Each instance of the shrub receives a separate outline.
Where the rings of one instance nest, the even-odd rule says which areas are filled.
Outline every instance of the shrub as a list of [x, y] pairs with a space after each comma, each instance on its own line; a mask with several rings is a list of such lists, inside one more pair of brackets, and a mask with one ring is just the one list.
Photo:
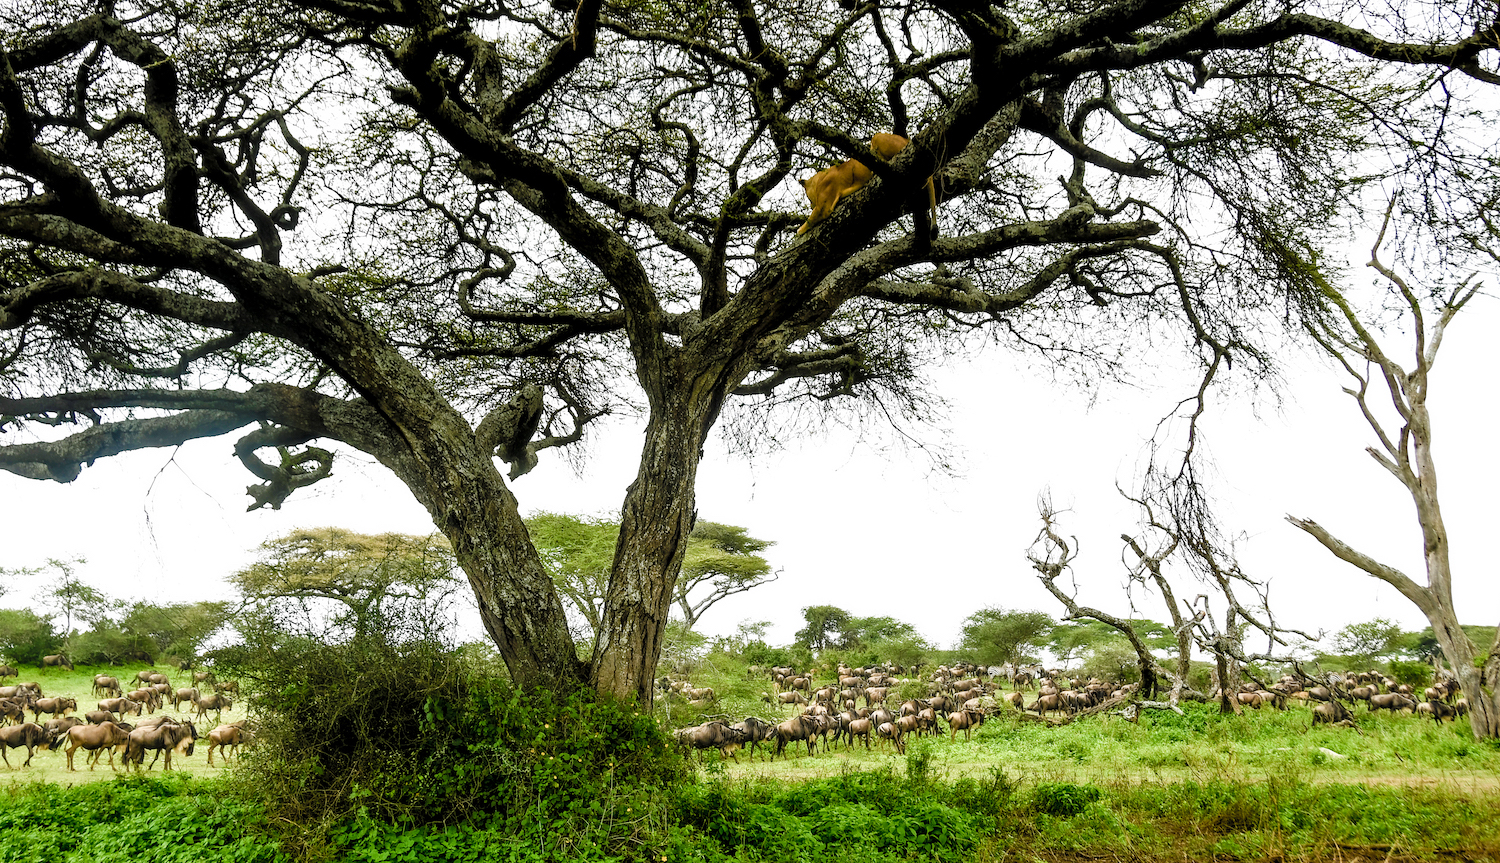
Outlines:
[[1417, 661], [1391, 660], [1388, 665], [1390, 676], [1399, 683], [1410, 685], [1419, 690], [1430, 685], [1433, 678], [1433, 668], [1425, 662]]
[[259, 748], [244, 762], [247, 784], [272, 812], [295, 823], [312, 826], [346, 820], [358, 811], [384, 821], [414, 826], [460, 824], [481, 816], [502, 821], [579, 817], [632, 785], [669, 782], [686, 774], [682, 757], [651, 717], [635, 713], [630, 706], [597, 701], [588, 693], [525, 692], [468, 664], [458, 653], [424, 641], [400, 645], [358, 640], [337, 646], [289, 638], [272, 649], [254, 651], [255, 663], [233, 668], [266, 718]]
[[1088, 805], [1100, 799], [1102, 792], [1094, 786], [1069, 783], [1045, 783], [1037, 786], [1032, 793], [1032, 807], [1038, 812], [1059, 817], [1070, 817], [1080, 814]]

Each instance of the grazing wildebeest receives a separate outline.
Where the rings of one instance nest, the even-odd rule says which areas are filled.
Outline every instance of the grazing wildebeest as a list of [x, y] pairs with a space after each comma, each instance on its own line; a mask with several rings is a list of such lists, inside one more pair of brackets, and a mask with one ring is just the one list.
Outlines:
[[29, 766], [36, 748], [49, 749], [51, 742], [42, 726], [30, 722], [19, 725], [0, 728], [0, 759], [3, 759], [8, 769], [14, 769], [9, 762], [7, 753], [9, 748], [24, 746], [28, 749], [28, 756], [22, 767]]
[[1417, 703], [1414, 699], [1398, 693], [1389, 693], [1372, 695], [1369, 700], [1369, 711], [1373, 712], [1377, 710], [1384, 709], [1394, 712], [1405, 709], [1415, 710]]
[[737, 761], [736, 753], [741, 744], [747, 740], [745, 733], [720, 721], [713, 721], [702, 725], [680, 729], [676, 733], [677, 740], [691, 746], [695, 749], [705, 749], [718, 748], [721, 753], [721, 759], [727, 756]]
[[88, 762], [90, 771], [94, 769], [100, 754], [105, 750], [109, 750], [109, 763], [112, 770], [116, 769], [114, 763], [114, 753], [116, 749], [126, 744], [130, 733], [127, 728], [113, 722], [106, 722], [95, 725], [82, 725], [71, 728], [66, 732], [69, 745], [66, 751], [68, 770], [77, 772], [74, 763], [74, 754], [79, 747], [91, 752]]
[[174, 722], [166, 721], [154, 727], [141, 726], [130, 732], [124, 756], [124, 764], [134, 764], [139, 770], [144, 762], [144, 751], [155, 750], [151, 764], [145, 767], [148, 772], [157, 761], [165, 752], [164, 771], [170, 771], [171, 755], [175, 751], [185, 756], [191, 756], [197, 736], [196, 730], [191, 722]]
[[160, 694], [156, 690], [149, 688], [141, 688], [128, 693], [123, 697], [144, 705], [148, 714], [154, 713], [156, 709], [162, 706], [162, 700]]
[[143, 704], [124, 697], [103, 699], [98, 702], [99, 709], [118, 714], [122, 717], [127, 714], [141, 715]]
[[1330, 700], [1318, 704], [1312, 711], [1313, 715], [1312, 720], [1313, 724], [1333, 724], [1346, 721], [1352, 722], [1353, 717], [1349, 710], [1341, 703], [1335, 700]]
[[70, 671], [75, 670], [72, 662], [63, 654], [47, 655], [42, 657], [42, 668], [55, 667], [65, 668]]
[[0, 677], [13, 676], [18, 676], [18, 669], [12, 666], [0, 664]]

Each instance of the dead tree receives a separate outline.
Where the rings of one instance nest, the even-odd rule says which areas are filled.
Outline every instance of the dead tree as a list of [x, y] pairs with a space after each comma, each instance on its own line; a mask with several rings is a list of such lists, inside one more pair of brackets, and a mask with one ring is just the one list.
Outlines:
[[[1403, 573], [1347, 545], [1314, 520], [1287, 516], [1287, 520], [1316, 539], [1334, 555], [1392, 586], [1423, 611], [1470, 705], [1470, 723], [1476, 738], [1500, 738], [1500, 627], [1483, 670], [1474, 665], [1479, 652], [1462, 629], [1452, 597], [1452, 572], [1447, 531], [1439, 506], [1435, 462], [1432, 451], [1432, 423], [1426, 403], [1431, 371], [1448, 325], [1478, 292], [1480, 286], [1468, 278], [1446, 294], [1417, 290], [1378, 258], [1391, 217], [1389, 208], [1368, 264], [1389, 284], [1392, 296], [1405, 307], [1412, 338], [1412, 368], [1408, 372], [1383, 346], [1342, 292], [1319, 277], [1318, 288], [1335, 312], [1332, 318], [1310, 322], [1308, 330], [1314, 340], [1355, 382], [1343, 391], [1352, 397], [1380, 445], [1366, 448], [1371, 457], [1403, 485], [1412, 498], [1421, 532], [1427, 579], [1425, 587]], [[1399, 426], [1393, 435], [1370, 401], [1372, 383], [1378, 381], [1376, 395], [1389, 398]], [[1500, 255], [1489, 243], [1500, 238], [1500, 228], [1486, 220], [1487, 235], [1471, 241], [1479, 252], [1499, 263]], [[1429, 325], [1423, 305], [1436, 301], [1438, 319]]]
[[1077, 538], [1064, 539], [1056, 530], [1057, 512], [1044, 494], [1038, 504], [1042, 527], [1027, 554], [1042, 583], [1068, 609], [1064, 619], [1070, 620], [1091, 619], [1099, 621], [1117, 630], [1128, 640], [1136, 654], [1141, 676], [1141, 690], [1145, 698], [1154, 698], [1162, 679], [1171, 680], [1171, 703], [1176, 703], [1185, 685], [1185, 672], [1180, 665], [1176, 673], [1163, 667], [1153, 655], [1130, 621], [1088, 606], [1080, 606], [1074, 598], [1057, 585], [1057, 579], [1068, 569], [1078, 553]]

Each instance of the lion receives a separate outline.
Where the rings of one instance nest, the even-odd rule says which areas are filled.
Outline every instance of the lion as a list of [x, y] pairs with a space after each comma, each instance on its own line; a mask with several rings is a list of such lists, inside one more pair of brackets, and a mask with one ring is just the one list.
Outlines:
[[[829, 217], [840, 199], [861, 189], [873, 176], [871, 169], [854, 158], [818, 172], [801, 181], [807, 196], [812, 204], [812, 211], [808, 220], [796, 231], [799, 236]], [[871, 150], [884, 161], [889, 161], [910, 142], [907, 138], [891, 133], [875, 133], [871, 139]], [[936, 198], [933, 181], [930, 176], [926, 183], [928, 214], [925, 236], [934, 239], [937, 235]], [[922, 235], [924, 227], [918, 214], [917, 232]]]

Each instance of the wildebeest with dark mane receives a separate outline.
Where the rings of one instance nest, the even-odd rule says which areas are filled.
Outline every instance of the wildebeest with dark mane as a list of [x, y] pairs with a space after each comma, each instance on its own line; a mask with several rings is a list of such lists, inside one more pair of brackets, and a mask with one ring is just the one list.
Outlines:
[[127, 765], [134, 764], [139, 771], [144, 761], [144, 752], [152, 749], [155, 753], [150, 764], [144, 768], [148, 771], [154, 766], [158, 758], [164, 756], [164, 772], [171, 770], [170, 761], [174, 751], [186, 756], [192, 755], [197, 735], [194, 725], [190, 721], [174, 722], [168, 720], [154, 727], [139, 726], [129, 734], [123, 761]]
[[14, 769], [10, 764], [7, 753], [9, 748], [26, 747], [28, 752], [27, 760], [20, 766], [25, 767], [30, 764], [36, 748], [49, 749], [51, 742], [42, 726], [29, 722], [19, 725], [0, 728], [0, 759], [3, 759], [8, 769]]

